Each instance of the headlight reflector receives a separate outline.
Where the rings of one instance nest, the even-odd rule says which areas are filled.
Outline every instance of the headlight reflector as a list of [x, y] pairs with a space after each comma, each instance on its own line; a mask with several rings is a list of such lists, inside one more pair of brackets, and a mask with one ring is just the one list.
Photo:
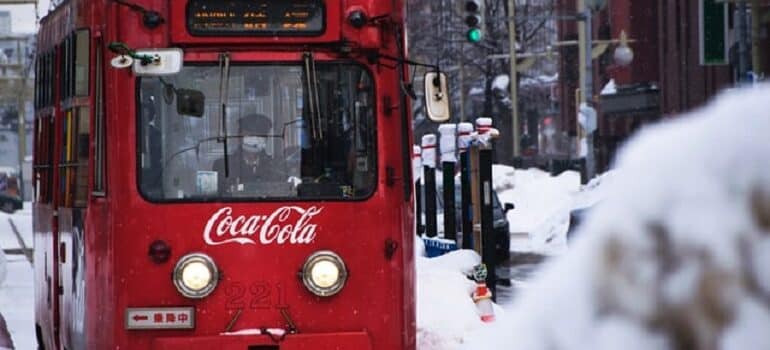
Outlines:
[[180, 293], [186, 297], [194, 299], [203, 298], [211, 294], [216, 287], [219, 279], [219, 272], [212, 258], [205, 254], [199, 253], [194, 253], [183, 256], [177, 263], [174, 270], [173, 281], [175, 286]]
[[301, 276], [304, 285], [309, 291], [318, 296], [327, 297], [335, 295], [343, 288], [347, 278], [347, 270], [345, 265], [341, 258], [335, 253], [331, 251], [319, 251], [309, 256], [304, 265]]

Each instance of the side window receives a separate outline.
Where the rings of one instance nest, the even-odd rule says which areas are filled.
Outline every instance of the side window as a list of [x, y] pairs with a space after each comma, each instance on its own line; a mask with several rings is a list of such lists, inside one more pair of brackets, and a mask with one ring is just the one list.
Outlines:
[[34, 177], [34, 190], [35, 188], [34, 198], [36, 202], [50, 204], [52, 199], [52, 142], [53, 138], [52, 119], [50, 115], [36, 118], [35, 125], [35, 148], [33, 169]]
[[90, 45], [89, 30], [79, 30], [73, 37], [75, 41], [73, 45], [74, 51], [74, 61], [72, 66], [74, 90], [74, 96], [89, 96], [89, 73]]
[[[49, 112], [36, 116], [34, 127], [35, 136], [34, 141], [33, 181], [34, 191], [34, 200], [39, 203], [51, 204], [53, 196], [53, 142], [54, 138], [53, 117]], [[38, 55], [36, 69], [35, 103], [38, 109], [48, 108], [53, 105], [54, 71], [54, 59], [56, 51], [55, 50]]]
[[59, 130], [62, 142], [61, 152], [59, 156], [59, 185], [59, 205], [63, 207], [86, 207], [88, 199], [90, 114], [91, 109], [87, 99], [76, 98], [89, 96], [89, 87], [88, 83], [89, 73], [90, 45], [90, 39], [88, 30], [81, 30], [72, 34], [64, 41], [61, 51], [61, 67], [62, 77], [61, 82], [64, 112], [64, 117]]

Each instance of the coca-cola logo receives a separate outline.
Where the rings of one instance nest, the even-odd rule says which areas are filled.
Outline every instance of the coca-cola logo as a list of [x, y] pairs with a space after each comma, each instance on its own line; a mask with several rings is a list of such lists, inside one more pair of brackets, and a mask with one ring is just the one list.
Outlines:
[[317, 225], [312, 223], [312, 219], [321, 212], [324, 208], [313, 207], [305, 208], [294, 206], [285, 206], [277, 209], [269, 215], [233, 216], [233, 211], [231, 207], [225, 207], [220, 209], [210, 217], [203, 232], [204, 241], [209, 245], [221, 245], [231, 243], [238, 243], [243, 245], [252, 244], [256, 245], [258, 240], [261, 245], [276, 244], [309, 244], [313, 242], [316, 236]]

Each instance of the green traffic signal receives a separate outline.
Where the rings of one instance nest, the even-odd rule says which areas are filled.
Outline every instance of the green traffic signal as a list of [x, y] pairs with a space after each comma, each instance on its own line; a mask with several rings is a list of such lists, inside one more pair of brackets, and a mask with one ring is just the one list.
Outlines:
[[468, 30], [467, 34], [467, 38], [469, 42], [473, 43], [477, 43], [481, 41], [483, 35], [481, 29], [477, 28], [472, 28]]

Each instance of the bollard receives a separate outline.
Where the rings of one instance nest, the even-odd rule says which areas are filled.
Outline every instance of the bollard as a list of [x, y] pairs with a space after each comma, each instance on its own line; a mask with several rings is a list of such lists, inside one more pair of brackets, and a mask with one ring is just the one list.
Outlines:
[[436, 196], [436, 182], [435, 177], [436, 155], [436, 135], [423, 135], [422, 142], [423, 177], [425, 197], [424, 196], [425, 209], [426, 236], [432, 238], [437, 236], [437, 219]]
[[489, 271], [486, 277], [486, 286], [492, 291], [493, 299], [494, 300], [496, 289], [496, 272], [497, 259], [495, 250], [497, 238], [494, 235], [493, 200], [492, 169], [492, 146], [491, 141], [497, 131], [492, 128], [492, 122], [491, 118], [478, 118], [476, 122], [478, 134], [477, 140], [479, 152], [479, 170], [478, 174], [480, 202], [480, 216], [482, 247], [482, 263], [486, 265]]
[[462, 249], [473, 249], [472, 233], [473, 229], [473, 210], [471, 204], [471, 191], [470, 168], [470, 154], [469, 150], [472, 139], [471, 134], [474, 126], [470, 123], [460, 123], [458, 126], [458, 143], [461, 167], [461, 219]]
[[487, 323], [495, 321], [494, 309], [492, 303], [492, 299], [494, 298], [494, 294], [490, 291], [485, 282], [489, 275], [486, 267], [482, 262], [482, 264], [475, 266], [473, 272], [473, 278], [477, 285], [473, 293], [472, 298], [477, 307], [477, 311], [480, 317], [481, 321]]
[[414, 145], [413, 150], [412, 164], [413, 168], [413, 177], [415, 180], [415, 209], [416, 233], [419, 237], [425, 232], [425, 228], [423, 218], [423, 212], [422, 208], [423, 204], [423, 200], [421, 180], [422, 176], [422, 151], [420, 146]]
[[443, 202], [444, 224], [444, 238], [450, 240], [457, 242], [457, 235], [455, 195], [455, 171], [457, 159], [455, 153], [456, 135], [457, 124], [443, 124], [439, 126], [440, 138], [440, 145], [443, 179]]

